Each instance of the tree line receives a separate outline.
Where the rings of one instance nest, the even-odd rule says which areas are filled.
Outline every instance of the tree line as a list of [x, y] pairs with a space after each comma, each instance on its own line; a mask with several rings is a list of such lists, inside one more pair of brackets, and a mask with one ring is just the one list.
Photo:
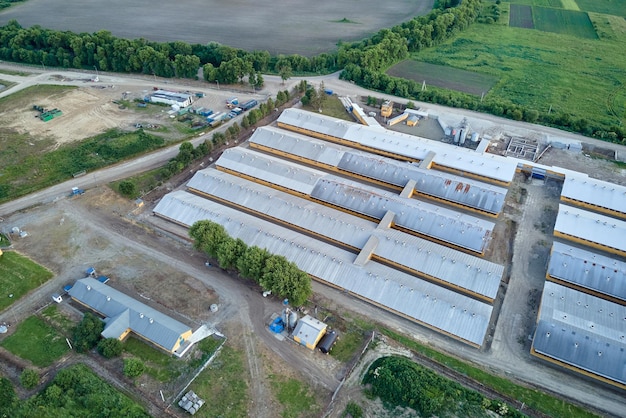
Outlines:
[[285, 257], [272, 254], [265, 249], [254, 246], [247, 246], [243, 240], [230, 237], [222, 225], [204, 219], [193, 224], [189, 231], [189, 235], [194, 241], [194, 247], [206, 253], [211, 259], [216, 260], [222, 269], [236, 269], [240, 276], [252, 280], [257, 283], [264, 289], [279, 297], [288, 299], [295, 306], [303, 305], [312, 293], [311, 280], [307, 274], [299, 269], [295, 263], [288, 261]]
[[541, 112], [498, 98], [491, 98], [488, 94], [483, 101], [472, 95], [446, 90], [423, 91], [414, 81], [392, 77], [385, 73], [388, 68], [425, 48], [433, 47], [466, 29], [477, 20], [487, 22], [497, 18], [497, 4], [486, 10], [480, 0], [440, 0], [437, 7], [426, 15], [417, 17], [394, 27], [380, 30], [369, 38], [356, 42], [340, 43], [337, 51], [306, 58], [297, 54], [272, 56], [268, 51], [247, 51], [215, 43], [204, 45], [181, 42], [152, 42], [142, 38], [130, 40], [113, 37], [110, 32], [102, 30], [91, 34], [56, 31], [35, 26], [25, 29], [14, 19], [0, 29], [0, 59], [44, 66], [88, 69], [95, 68], [104, 71], [152, 74], [164, 77], [197, 78], [199, 68], [203, 69], [203, 78], [208, 82], [229, 84], [247, 81], [254, 89], [263, 86], [262, 73], [278, 74], [284, 81], [295, 75], [320, 74], [343, 70], [341, 77], [367, 88], [411, 99], [480, 111], [513, 119], [552, 126], [615, 142], [625, 142], [626, 128], [580, 118], [574, 118], [568, 113], [547, 111]]

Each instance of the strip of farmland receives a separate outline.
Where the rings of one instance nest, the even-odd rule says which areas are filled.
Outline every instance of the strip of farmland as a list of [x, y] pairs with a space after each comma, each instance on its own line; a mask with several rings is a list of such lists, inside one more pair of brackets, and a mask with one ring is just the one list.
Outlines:
[[531, 6], [515, 4], [510, 4], [510, 11], [509, 26], [522, 28], [533, 29], [534, 25]]

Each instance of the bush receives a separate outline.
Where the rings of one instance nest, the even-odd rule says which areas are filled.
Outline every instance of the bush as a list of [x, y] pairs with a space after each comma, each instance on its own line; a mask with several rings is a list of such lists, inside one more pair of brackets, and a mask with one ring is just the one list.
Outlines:
[[87, 312], [79, 324], [75, 327], [73, 332], [74, 346], [77, 352], [81, 353], [86, 352], [95, 347], [99, 340], [104, 327], [104, 323], [100, 319], [90, 312]]
[[108, 338], [102, 340], [98, 343], [97, 348], [101, 355], [106, 358], [110, 358], [117, 357], [122, 353], [122, 345], [121, 341], [116, 338]]
[[119, 183], [119, 192], [123, 195], [129, 198], [135, 197], [134, 196], [136, 192], [136, 186], [134, 182], [129, 180], [125, 180]]
[[135, 378], [140, 376], [144, 373], [145, 369], [145, 365], [141, 360], [134, 358], [129, 358], [124, 360], [123, 372], [125, 376], [131, 378]]
[[363, 416], [363, 411], [361, 407], [357, 404], [354, 402], [349, 402], [347, 405], [345, 410], [343, 414], [342, 413], [342, 418], [349, 416], [353, 418], [362, 418]]
[[36, 387], [39, 383], [40, 377], [38, 373], [34, 370], [30, 369], [25, 369], [20, 376], [20, 382], [22, 386], [26, 389], [32, 389]]

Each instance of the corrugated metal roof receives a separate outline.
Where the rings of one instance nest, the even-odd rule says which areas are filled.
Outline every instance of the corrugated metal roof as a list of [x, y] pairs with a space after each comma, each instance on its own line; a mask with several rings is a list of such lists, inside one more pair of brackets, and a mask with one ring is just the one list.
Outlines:
[[576, 285], [626, 301], [626, 263], [609, 257], [578, 248], [569, 246], [555, 241], [553, 245], [548, 270], [548, 274], [553, 277]]
[[228, 149], [222, 153], [220, 157], [216, 162], [216, 166], [224, 168], [263, 180], [273, 184], [306, 194], [310, 194], [317, 180], [327, 175], [327, 174], [321, 171], [306, 167], [284, 160], [247, 149], [238, 147]]
[[537, 328], [533, 342], [533, 348], [539, 353], [622, 384], [626, 384], [626, 307], [552, 282], [545, 282]]
[[146, 305], [135, 299], [104, 284], [93, 278], [87, 277], [76, 282], [69, 292], [70, 296], [75, 299], [107, 317], [105, 329], [102, 334], [105, 338], [119, 338], [121, 334], [130, 328], [132, 332], [166, 349], [173, 350], [181, 335], [191, 330], [188, 326]]
[[284, 256], [310, 275], [410, 318], [422, 324], [448, 334], [473, 345], [481, 346], [487, 333], [492, 310], [492, 306], [374, 262], [369, 262], [364, 268], [353, 265], [356, 255], [288, 229], [279, 226], [184, 191], [177, 191], [164, 196], [154, 209], [155, 214], [188, 226], [199, 220], [208, 220], [221, 224], [232, 238], [240, 238], [248, 245], [255, 245], [275, 254]]
[[470, 250], [482, 254], [488, 246], [494, 227], [494, 223], [415, 199], [401, 197], [385, 191], [335, 177], [329, 176], [318, 181], [311, 194], [312, 198], [380, 220], [389, 210], [395, 214], [394, 224], [418, 233], [452, 245]]
[[[228, 169], [266, 182], [309, 195], [313, 198], [380, 220], [390, 210], [395, 213], [395, 224], [444, 242], [482, 254], [487, 248], [495, 224], [491, 222], [415, 199], [401, 197], [374, 187], [343, 179], [339, 177], [247, 149], [233, 148], [225, 152], [216, 162], [216, 166]], [[196, 188], [190, 183], [190, 187]]]
[[327, 325], [324, 323], [308, 315], [306, 315], [298, 320], [295, 328], [291, 336], [298, 337], [302, 343], [314, 347], [320, 335], [325, 332]]
[[626, 252], [626, 222], [615, 218], [599, 214], [571, 206], [560, 204], [554, 230], [575, 237], [594, 243], [615, 249], [622, 252]]
[[377, 236], [379, 244], [373, 249], [375, 255], [424, 275], [443, 281], [472, 293], [495, 300], [504, 270], [503, 266], [488, 261], [396, 230], [379, 228], [377, 224], [313, 202], [212, 169], [205, 169], [196, 173], [187, 186], [200, 192], [272, 218], [277, 221], [291, 224], [320, 236], [342, 243], [361, 250], [372, 236]]
[[621, 213], [626, 217], [626, 187], [604, 181], [595, 179], [582, 175], [577, 176], [568, 174], [563, 184], [561, 196], [567, 198], [597, 206]]
[[415, 159], [423, 160], [431, 150], [437, 153], [432, 161], [439, 165], [508, 183], [512, 181], [516, 171], [517, 163], [504, 157], [486, 153], [479, 153], [470, 149], [458, 147], [419, 137], [388, 130], [374, 129], [354, 123], [342, 121], [323, 115], [292, 108], [283, 111], [279, 117], [278, 122], [315, 132], [335, 137], [371, 148]]
[[508, 189], [447, 173], [434, 170], [422, 169], [415, 164], [396, 160], [361, 151], [276, 128], [264, 127], [256, 130], [249, 142], [280, 151], [295, 156], [325, 164], [345, 171], [400, 187], [404, 187], [410, 179], [417, 181], [415, 190], [421, 193], [494, 214], [501, 212]]

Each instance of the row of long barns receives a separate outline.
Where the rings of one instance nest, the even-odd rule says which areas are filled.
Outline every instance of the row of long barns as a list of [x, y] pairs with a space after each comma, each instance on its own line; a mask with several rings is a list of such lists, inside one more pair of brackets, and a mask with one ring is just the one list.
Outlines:
[[504, 273], [504, 266], [482, 259], [492, 239], [495, 225], [493, 221], [502, 211], [507, 192], [516, 170], [515, 163], [498, 156], [482, 155], [451, 147], [438, 148], [439, 144], [407, 135], [369, 128], [304, 111], [289, 109], [280, 114], [277, 127], [258, 127], [247, 144], [224, 152], [212, 167], [197, 172], [187, 185], [187, 190], [167, 194], [154, 209], [155, 214], [187, 227], [199, 220], [207, 219], [222, 224], [231, 236], [286, 257], [313, 278], [477, 348], [483, 345], [492, 320], [493, 307]]
[[560, 204], [554, 230], [554, 236], [570, 243], [555, 241], [552, 248], [531, 353], [538, 357], [618, 388], [626, 389], [626, 263], [623, 258], [626, 253], [626, 188], [607, 182], [574, 175], [570, 173], [566, 177], [563, 185]]

